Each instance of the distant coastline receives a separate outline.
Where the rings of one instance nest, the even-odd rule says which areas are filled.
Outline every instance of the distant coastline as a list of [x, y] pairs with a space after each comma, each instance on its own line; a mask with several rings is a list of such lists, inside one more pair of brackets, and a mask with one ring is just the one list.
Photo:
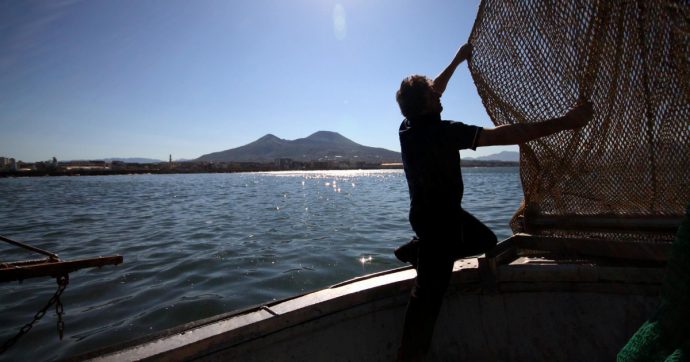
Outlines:
[[[109, 163], [100, 161], [93, 164], [85, 164], [78, 167], [68, 167], [59, 165], [29, 169], [0, 170], [0, 178], [7, 177], [34, 177], [57, 176], [91, 176], [114, 175], [143, 174], [183, 174], [206, 173], [229, 173], [252, 172], [334, 170], [383, 169], [402, 169], [402, 163], [373, 164], [369, 163], [354, 166], [339, 164], [318, 163], [302, 164], [298, 167], [277, 163], [265, 163], [243, 162], [230, 163], [198, 162], [171, 162], [149, 163], [131, 163], [117, 162]], [[462, 167], [518, 167], [520, 162], [506, 161], [500, 161], [468, 160], [464, 159], [460, 162]]]
[[[402, 169], [402, 156], [400, 152], [358, 144], [336, 132], [328, 131], [318, 131], [306, 137], [293, 140], [282, 139], [272, 134], [268, 134], [248, 144], [239, 147], [206, 154], [192, 160], [173, 160], [171, 153], [166, 161], [139, 157], [60, 161], [55, 156], [49, 160], [30, 163], [9, 157], [0, 157], [0, 177], [29, 177], [95, 175], [156, 174], [208, 173], [228, 173], [285, 171]], [[461, 167], [519, 167], [519, 153], [510, 151], [503, 151], [497, 154], [475, 158], [462, 158]]]

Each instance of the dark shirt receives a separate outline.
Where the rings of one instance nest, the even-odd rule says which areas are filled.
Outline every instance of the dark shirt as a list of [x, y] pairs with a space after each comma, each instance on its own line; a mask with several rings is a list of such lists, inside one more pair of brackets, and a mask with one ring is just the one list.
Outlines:
[[478, 138], [482, 128], [457, 122], [441, 120], [440, 114], [405, 119], [401, 124], [399, 131], [403, 163], [411, 200], [410, 213], [410, 221], [414, 231], [419, 234], [427, 230], [442, 232], [444, 227], [458, 221], [457, 217], [460, 213], [463, 190], [459, 150], [464, 149], [475, 149]]

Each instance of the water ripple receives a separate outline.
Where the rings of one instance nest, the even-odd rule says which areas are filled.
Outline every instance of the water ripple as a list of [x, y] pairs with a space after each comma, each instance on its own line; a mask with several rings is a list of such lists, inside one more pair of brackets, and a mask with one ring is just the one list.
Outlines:
[[[147, 175], [0, 179], [0, 234], [56, 252], [67, 259], [116, 254], [124, 255], [125, 261], [121, 266], [78, 271], [70, 275], [70, 283], [62, 297], [65, 308], [66, 338], [60, 343], [55, 332], [56, 316], [51, 312], [3, 357], [12, 360], [52, 360], [130, 339], [197, 319], [321, 288], [355, 276], [401, 266], [391, 251], [413, 235], [407, 221], [409, 202], [404, 176], [400, 170], [366, 171], [327, 171], [184, 175]], [[465, 169], [465, 206], [504, 238], [511, 234], [507, 223], [520, 202], [521, 194], [517, 169]], [[0, 342], [15, 334], [56, 291], [56, 281], [47, 278], [0, 285]], [[19, 260], [36, 257], [20, 250], [0, 245], [2, 260]]]

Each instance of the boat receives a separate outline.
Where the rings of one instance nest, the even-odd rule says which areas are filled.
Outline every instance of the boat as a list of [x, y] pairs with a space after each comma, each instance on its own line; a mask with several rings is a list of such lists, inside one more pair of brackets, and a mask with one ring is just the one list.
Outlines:
[[[492, 253], [474, 258], [460, 259], [455, 264], [451, 283], [444, 302], [428, 360], [612, 360], [638, 328], [658, 306], [668, 250], [668, 244], [651, 245], [643, 251], [631, 244], [611, 245], [594, 239], [583, 255], [582, 248], [572, 249], [574, 240], [549, 240], [519, 233], [502, 242]], [[409, 266], [357, 278], [306, 294], [229, 313], [179, 326], [156, 334], [75, 357], [69, 360], [112, 361], [228, 360], [247, 361], [394, 361], [400, 339], [407, 300], [416, 272]]]

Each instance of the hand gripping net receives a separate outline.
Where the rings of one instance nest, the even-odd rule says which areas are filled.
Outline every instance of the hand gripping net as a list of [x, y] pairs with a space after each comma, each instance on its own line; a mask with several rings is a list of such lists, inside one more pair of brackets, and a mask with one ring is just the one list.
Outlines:
[[[631, 238], [638, 240], [672, 240], [674, 231], [652, 227], [669, 220], [679, 220], [690, 197], [690, 6], [687, 1], [638, 0], [634, 1], [599, 0], [529, 0], [524, 1], [482, 0], [469, 41], [475, 46], [469, 65], [471, 73], [485, 107], [495, 125], [535, 122], [564, 115], [580, 99], [590, 99], [594, 105], [594, 120], [582, 130], [561, 132], [520, 146], [520, 163], [524, 200], [511, 222], [514, 231], [553, 236], [595, 236], [618, 239]], [[606, 229], [627, 220], [623, 228]]]

